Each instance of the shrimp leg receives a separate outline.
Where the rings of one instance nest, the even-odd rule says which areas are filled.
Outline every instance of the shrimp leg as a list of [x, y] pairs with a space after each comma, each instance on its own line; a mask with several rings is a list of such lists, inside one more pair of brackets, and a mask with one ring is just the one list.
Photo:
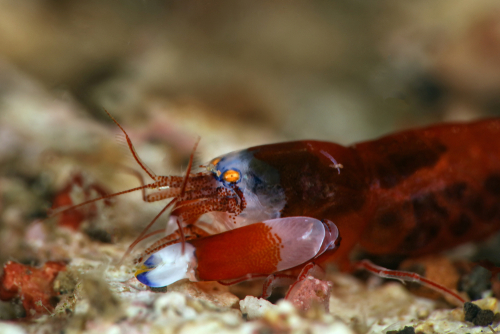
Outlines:
[[[194, 217], [198, 217], [205, 213], [218, 211], [219, 212], [226, 212], [238, 216], [244, 208], [240, 199], [236, 194], [232, 195], [228, 194], [231, 189], [223, 188], [217, 188], [213, 193], [205, 192], [198, 197], [194, 196], [188, 199], [183, 199], [184, 203], [180, 204], [172, 211], [172, 215], [178, 217], [181, 222], [187, 221]], [[188, 201], [193, 199], [200, 199], [195, 201]]]
[[[150, 255], [170, 245], [180, 242], [182, 238], [181, 236], [181, 232], [178, 230], [158, 240], [141, 253], [134, 261], [135, 264], [142, 262], [146, 256]], [[181, 229], [186, 241], [203, 237], [210, 236], [207, 232], [201, 229], [194, 225], [189, 225]], [[151, 236], [166, 231], [163, 229], [151, 233], [142, 237], [145, 239]]]
[[325, 274], [324, 270], [318, 265], [313, 262], [310, 262], [305, 265], [301, 271], [298, 276], [279, 273], [273, 274], [268, 276], [264, 282], [263, 287], [263, 291], [261, 297], [262, 298], [266, 299], [270, 297], [273, 289], [277, 287], [281, 287], [290, 286], [288, 291], [284, 299], [289, 299], [290, 293], [299, 285], [310, 276], [317, 277], [323, 277]]
[[387, 278], [399, 280], [402, 282], [406, 281], [409, 282], [417, 282], [441, 294], [449, 296], [456, 301], [458, 305], [462, 306], [465, 302], [464, 298], [455, 292], [437, 283], [419, 275], [415, 273], [411, 272], [396, 270], [391, 270], [374, 264], [368, 260], [363, 260], [354, 264], [355, 269], [363, 269], [383, 278]]

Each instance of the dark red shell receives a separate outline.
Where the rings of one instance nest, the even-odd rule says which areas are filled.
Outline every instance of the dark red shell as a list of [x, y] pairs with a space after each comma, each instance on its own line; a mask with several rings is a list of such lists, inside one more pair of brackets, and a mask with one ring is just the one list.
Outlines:
[[[397, 133], [375, 140], [361, 143], [348, 147], [326, 142], [304, 141], [262, 146], [249, 149], [255, 151], [255, 158], [264, 161], [279, 171], [287, 203], [282, 212], [283, 216], [309, 216], [319, 219], [329, 219], [338, 226], [342, 239], [342, 244], [334, 257], [345, 261], [353, 247], [359, 243], [368, 252], [378, 254], [420, 255], [444, 250], [465, 242], [485, 238], [500, 228], [500, 119], [491, 119], [470, 123], [452, 123]], [[344, 166], [339, 175], [328, 155]]]

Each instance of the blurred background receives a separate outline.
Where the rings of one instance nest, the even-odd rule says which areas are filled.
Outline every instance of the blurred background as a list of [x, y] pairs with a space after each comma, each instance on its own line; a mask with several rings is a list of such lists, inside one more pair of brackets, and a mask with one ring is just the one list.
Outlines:
[[[120, 132], [103, 110], [108, 110], [128, 132], [140, 155], [158, 175], [179, 174], [186, 166], [194, 141], [201, 137], [196, 161], [203, 162], [220, 154], [250, 146], [287, 140], [318, 139], [348, 144], [373, 138], [396, 130], [451, 120], [466, 120], [500, 114], [500, 4], [494, 0], [397, 1], [393, 0], [367, 1], [353, 0], [331, 1], [182, 1], [124, 0], [120, 1], [34, 0], [24, 1], [2, 0], [0, 4], [0, 260], [39, 261], [43, 253], [33, 254], [26, 245], [39, 239], [24, 232], [36, 219], [44, 218], [56, 195], [76, 173], [83, 173], [91, 180], [114, 191], [136, 186], [139, 182], [125, 173], [124, 165], [137, 168], [119, 137]], [[130, 210], [117, 213], [101, 225], [118, 235], [122, 225], [143, 226], [148, 220], [141, 211], [159, 212], [157, 207], [143, 204], [138, 195], [130, 200]]]

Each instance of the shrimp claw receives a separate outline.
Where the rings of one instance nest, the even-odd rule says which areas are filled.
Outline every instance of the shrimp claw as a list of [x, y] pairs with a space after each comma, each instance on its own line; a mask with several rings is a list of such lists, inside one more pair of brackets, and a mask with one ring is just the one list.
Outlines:
[[185, 254], [181, 253], [181, 245], [176, 244], [163, 248], [150, 256], [136, 273], [137, 279], [144, 284], [153, 287], [159, 287], [166, 286], [184, 278], [194, 281], [201, 281], [242, 280], [267, 276], [273, 273], [289, 269], [305, 263], [327, 251], [335, 250], [338, 231], [335, 225], [329, 221], [323, 222], [314, 218], [304, 217], [288, 217], [269, 220], [245, 226], [218, 234], [193, 240], [186, 241]]

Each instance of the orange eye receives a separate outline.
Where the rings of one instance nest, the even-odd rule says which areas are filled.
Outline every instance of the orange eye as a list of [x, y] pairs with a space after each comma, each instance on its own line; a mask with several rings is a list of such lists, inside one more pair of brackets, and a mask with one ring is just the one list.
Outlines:
[[220, 176], [220, 172], [216, 171], [216, 165], [220, 162], [221, 158], [216, 158], [211, 161], [210, 162], [206, 168], [209, 171], [217, 174], [217, 176]]
[[219, 163], [221, 159], [220, 158], [216, 158], [214, 159], [209, 163], [214, 166], [215, 166]]
[[237, 171], [233, 170], [229, 170], [225, 172], [223, 176], [225, 181], [228, 182], [237, 182], [240, 178], [240, 173]]

